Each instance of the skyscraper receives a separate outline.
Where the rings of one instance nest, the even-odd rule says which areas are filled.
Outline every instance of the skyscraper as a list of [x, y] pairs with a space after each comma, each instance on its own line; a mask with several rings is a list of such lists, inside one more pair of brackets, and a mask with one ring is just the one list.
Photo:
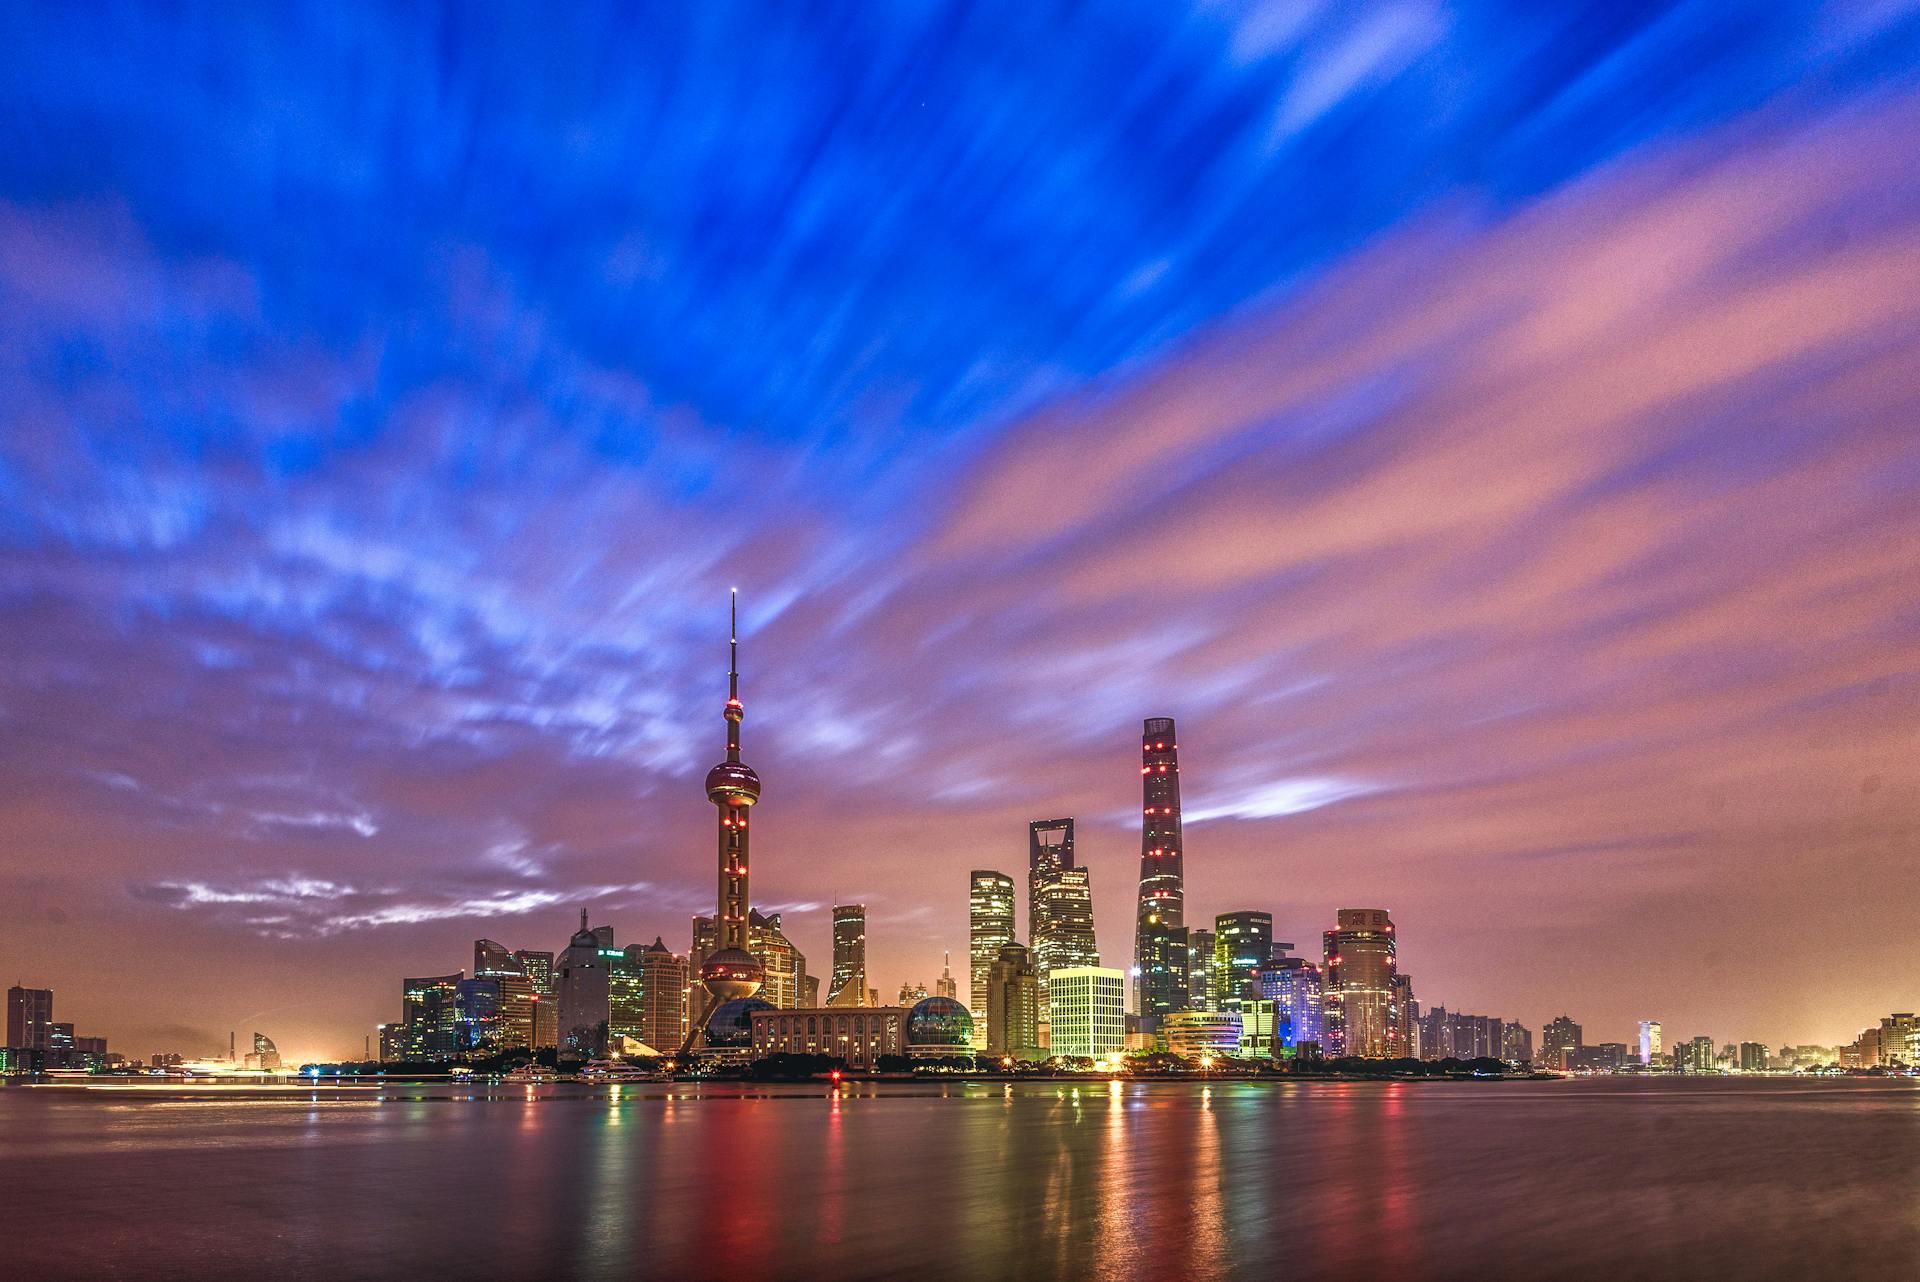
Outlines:
[[1188, 1009], [1211, 1010], [1216, 1009], [1215, 984], [1215, 953], [1217, 941], [1213, 929], [1195, 928], [1189, 932], [1189, 958]]
[[1550, 1021], [1542, 1030], [1541, 1049], [1541, 1062], [1547, 1068], [1564, 1071], [1569, 1067], [1574, 1054], [1583, 1047], [1582, 1027], [1564, 1014]]
[[988, 1031], [987, 1049], [990, 1054], [1011, 1056], [1017, 1059], [1036, 1059], [1043, 1054], [1038, 1037], [1040, 1006], [1039, 985], [1030, 950], [1014, 941], [1002, 945], [990, 968], [986, 1004]]
[[5, 1044], [6, 1048], [46, 1052], [50, 1047], [53, 1006], [53, 994], [51, 989], [34, 989], [14, 985], [7, 991], [7, 1035]]
[[407, 978], [403, 980], [403, 1042], [405, 1057], [415, 1059], [448, 1059], [458, 1051], [458, 987], [464, 976], [464, 971], [448, 975], [435, 977]]
[[1214, 957], [1212, 969], [1213, 999], [1210, 1009], [1238, 1010], [1241, 999], [1259, 996], [1256, 979], [1258, 969], [1269, 962], [1272, 956], [1273, 922], [1271, 913], [1249, 910], [1217, 915], [1214, 933]]
[[952, 999], [957, 999], [958, 991], [956, 982], [951, 973], [950, 952], [943, 952], [943, 969], [941, 977], [936, 982], [935, 995]]
[[553, 977], [555, 966], [555, 954], [549, 951], [527, 950], [515, 950], [513, 957], [528, 977], [535, 993], [553, 994]]
[[636, 943], [627, 946], [610, 957], [608, 978], [609, 992], [608, 1054], [619, 1054], [622, 1050], [622, 1039], [646, 1042], [642, 1029], [645, 1022], [645, 986], [644, 947]]
[[1322, 969], [1300, 957], [1276, 957], [1259, 970], [1257, 982], [1261, 997], [1274, 1002], [1274, 1054], [1278, 1057], [1290, 1057], [1300, 1053], [1317, 1054], [1326, 1045]]
[[779, 1009], [797, 1008], [802, 1000], [806, 962], [804, 954], [784, 935], [780, 913], [764, 915], [750, 909], [749, 950], [763, 968], [764, 981], [759, 996]]
[[1137, 909], [1135, 960], [1138, 1010], [1145, 1028], [1155, 1030], [1162, 1016], [1187, 1004], [1189, 976], [1184, 931], [1183, 845], [1175, 723], [1170, 717], [1144, 720], [1142, 743], [1143, 813], [1141, 867]]
[[1046, 898], [1042, 891], [1044, 883], [1061, 870], [1074, 867], [1074, 820], [1067, 818], [1031, 821], [1029, 825], [1029, 894], [1028, 937], [1030, 944], [1037, 952], [1047, 933]]
[[1046, 932], [1033, 940], [1037, 966], [1043, 978], [1055, 968], [1097, 966], [1099, 957], [1094, 931], [1089, 871], [1084, 868], [1064, 868], [1051, 872], [1039, 889], [1045, 908]]
[[642, 1012], [638, 1036], [641, 1041], [656, 1049], [669, 1054], [683, 1043], [687, 1035], [685, 995], [689, 982], [688, 960], [677, 955], [657, 936], [655, 942], [645, 948], [640, 957], [642, 977]]
[[[706, 998], [693, 1024], [696, 1038], [711, 1043], [704, 1026], [725, 1003], [751, 1000], [763, 984], [764, 970], [750, 952], [748, 832], [749, 814], [762, 793], [758, 775], [741, 760], [740, 727], [744, 714], [738, 687], [737, 590], [730, 598], [729, 697], [722, 711], [727, 727], [726, 759], [709, 771], [705, 783], [708, 799], [717, 808], [718, 896], [716, 919], [718, 949], [706, 956], [700, 964], [701, 983]], [[723, 1023], [731, 1043], [736, 1024], [750, 1030], [750, 1011], [744, 1006], [730, 1009]]]
[[1658, 1021], [1649, 1020], [1639, 1023], [1639, 1054], [1642, 1065], [1651, 1068], [1664, 1053], [1662, 1042], [1662, 1024]]
[[990, 1019], [988, 1001], [990, 972], [1003, 945], [1014, 942], [1016, 898], [1014, 881], [1005, 874], [990, 870], [973, 870], [970, 874], [970, 986], [972, 1002], [974, 1045], [982, 1049], [988, 1045]]
[[1324, 1010], [1329, 1054], [1370, 1058], [1386, 1058], [1401, 1055], [1404, 1041], [1394, 997], [1394, 979], [1397, 967], [1394, 926], [1386, 909], [1339, 909], [1336, 929], [1324, 933]]
[[555, 977], [560, 1047], [581, 1056], [597, 1058], [608, 1054], [613, 960], [620, 955], [612, 946], [611, 927], [591, 928], [583, 909], [580, 926], [559, 958]]
[[486, 938], [474, 942], [474, 977], [496, 981], [499, 992], [499, 1018], [491, 1034], [501, 1047], [534, 1045], [534, 995], [536, 990], [520, 959], [501, 944]]
[[859, 904], [835, 904], [833, 908], [833, 966], [828, 999], [828, 1006], [868, 1006], [868, 985], [865, 962], [865, 908]]

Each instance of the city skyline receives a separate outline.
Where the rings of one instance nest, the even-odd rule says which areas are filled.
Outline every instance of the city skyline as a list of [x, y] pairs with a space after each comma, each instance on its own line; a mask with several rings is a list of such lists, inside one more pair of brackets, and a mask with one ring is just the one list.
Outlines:
[[481, 936], [563, 953], [580, 913], [678, 949], [714, 903], [712, 818], [694, 796], [714, 754], [715, 601], [738, 583], [756, 707], [752, 762], [778, 785], [755, 811], [754, 903], [816, 964], [831, 956], [830, 903], [864, 904], [868, 981], [885, 998], [967, 952], [966, 874], [996, 868], [1024, 883], [1030, 822], [1072, 815], [1103, 960], [1131, 964], [1141, 849], [1140, 721], [1179, 723], [1186, 928], [1255, 910], [1304, 949], [1352, 907], [1390, 911], [1419, 996], [1540, 1026], [1562, 1012], [1620, 1042], [1657, 1018], [1672, 1036], [1835, 1044], [1915, 1001], [1920, 905], [1910, 891], [1920, 800], [1920, 434], [1915, 434], [1920, 28], [1885, 6], [1328, 7], [1285, 21], [1259, 6], [1145, 6], [1103, 23], [988, 4], [968, 23], [915, 7], [859, 19], [770, 12], [746, 39], [704, 8], [670, 16], [644, 41], [593, 3], [534, 37], [403, 9], [74, 23], [55, 6], [8, 7], [0, 37], [34, 54], [0, 78], [16, 137], [0, 169], [0, 975], [61, 993], [62, 1020], [130, 1047], [213, 1046], [256, 1026], [286, 1055], [356, 1050], [401, 977], [444, 977]]

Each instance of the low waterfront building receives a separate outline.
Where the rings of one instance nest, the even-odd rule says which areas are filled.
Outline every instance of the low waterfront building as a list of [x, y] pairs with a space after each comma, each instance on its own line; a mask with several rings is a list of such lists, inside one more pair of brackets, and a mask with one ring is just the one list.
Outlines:
[[1170, 1052], [1183, 1057], [1193, 1058], [1205, 1055], [1233, 1056], [1238, 1054], [1242, 1033], [1242, 1020], [1239, 1012], [1183, 1010], [1174, 1012], [1164, 1017], [1161, 1030]]
[[[765, 1058], [778, 1054], [824, 1055], [843, 1059], [850, 1068], [869, 1070], [875, 1068], [880, 1056], [907, 1053], [907, 1007], [831, 1007], [780, 1009], [768, 1006], [750, 1012], [752, 1058]], [[973, 1029], [969, 1018], [966, 1035], [970, 1041]], [[963, 1048], [952, 1053], [967, 1053]]]

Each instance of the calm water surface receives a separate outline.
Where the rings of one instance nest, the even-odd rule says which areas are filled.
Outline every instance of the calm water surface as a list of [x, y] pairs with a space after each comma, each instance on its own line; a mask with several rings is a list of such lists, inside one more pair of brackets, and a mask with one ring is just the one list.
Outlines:
[[838, 1098], [817, 1087], [406, 1087], [274, 1097], [37, 1089], [0, 1089], [0, 1274], [8, 1278], [921, 1278], [1824, 1278], [1920, 1276], [1920, 1088], [1911, 1083], [1727, 1080], [1693, 1082], [1053, 1084], [852, 1087]]

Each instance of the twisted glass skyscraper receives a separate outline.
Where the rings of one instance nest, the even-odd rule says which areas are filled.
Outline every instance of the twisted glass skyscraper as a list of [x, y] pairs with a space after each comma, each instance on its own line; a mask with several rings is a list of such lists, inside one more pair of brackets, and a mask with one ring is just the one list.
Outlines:
[[1188, 1006], [1189, 961], [1184, 919], [1183, 846], [1175, 722], [1170, 718], [1151, 718], [1144, 721], [1142, 745], [1143, 810], [1141, 872], [1136, 921], [1135, 972], [1138, 1010], [1146, 1029], [1156, 1030], [1162, 1016]]

